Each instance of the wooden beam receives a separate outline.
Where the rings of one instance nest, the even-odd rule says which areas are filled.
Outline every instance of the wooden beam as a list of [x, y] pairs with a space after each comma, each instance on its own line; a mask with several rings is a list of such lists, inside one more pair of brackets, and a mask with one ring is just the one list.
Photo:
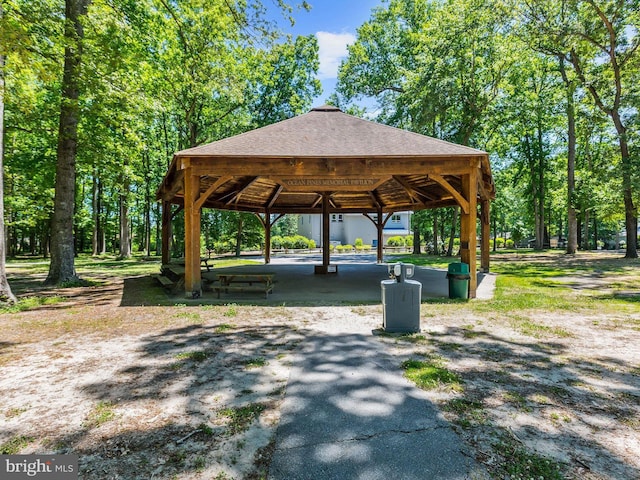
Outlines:
[[368, 192], [370, 197], [372, 200], [373, 205], [376, 209], [376, 210], [380, 209], [384, 206], [383, 205], [378, 195], [375, 191], [372, 191]]
[[278, 198], [284, 187], [281, 185], [277, 185], [276, 189], [271, 197], [268, 201], [266, 205], [267, 209], [271, 208], [275, 203]]
[[[469, 214], [470, 206], [470, 202], [466, 199], [448, 182], [441, 176], [437, 174], [429, 174], [429, 178], [437, 183], [445, 189], [449, 193], [453, 196], [456, 201], [461, 208], [464, 214]], [[477, 190], [477, 184], [474, 188], [474, 190]]]
[[201, 209], [206, 200], [221, 186], [228, 182], [233, 177], [227, 176], [223, 176], [216, 181], [203, 193], [199, 196], [195, 203], [194, 208]]
[[172, 184], [168, 185], [163, 185], [161, 195], [162, 200], [171, 201], [176, 194], [183, 186], [184, 171], [178, 171], [176, 174]]
[[[360, 157], [354, 158], [335, 158], [335, 171], [329, 173], [337, 178], [344, 176], [370, 178], [382, 178], [394, 175], [414, 175], [418, 174], [459, 175], [467, 173], [472, 165], [477, 165], [481, 156], [470, 156], [466, 157], [452, 156], [426, 157], [418, 156], [414, 157], [389, 157], [364, 159]], [[275, 157], [192, 157], [191, 164], [194, 173], [202, 176], [206, 175], [217, 176], [223, 171], [225, 175], [236, 176], [245, 176], [249, 174], [257, 176], [277, 177], [308, 176], [319, 176], [324, 177], [328, 176], [326, 158], [310, 158], [298, 159]]]
[[431, 195], [422, 189], [411, 185], [403, 178], [399, 176], [393, 176], [394, 180], [399, 183], [416, 202], [417, 203], [426, 203], [418, 198], [418, 195], [421, 196], [429, 201], [432, 201], [436, 199], [433, 195]]
[[185, 205], [185, 294], [188, 298], [199, 298], [202, 293], [202, 289], [200, 263], [200, 209], [196, 208], [195, 206], [200, 190], [200, 176], [192, 174], [191, 169], [187, 168], [184, 175]]
[[321, 194], [317, 194], [317, 198], [316, 199], [310, 206], [311, 209], [314, 209], [320, 205], [323, 199], [323, 197]]
[[404, 190], [411, 199], [413, 203], [422, 203], [418, 198], [414, 191], [413, 187], [403, 178], [396, 175], [392, 177]]
[[171, 220], [173, 220], [178, 214], [184, 210], [184, 205], [179, 205], [177, 209], [171, 214]]
[[258, 177], [256, 176], [243, 183], [234, 193], [234, 194], [231, 199], [227, 201], [227, 204], [238, 203], [241, 196], [244, 191], [257, 181]]
[[478, 176], [478, 188], [479, 196], [481, 200], [489, 200], [492, 198], [490, 192], [488, 191], [484, 182], [482, 172], [480, 172]]

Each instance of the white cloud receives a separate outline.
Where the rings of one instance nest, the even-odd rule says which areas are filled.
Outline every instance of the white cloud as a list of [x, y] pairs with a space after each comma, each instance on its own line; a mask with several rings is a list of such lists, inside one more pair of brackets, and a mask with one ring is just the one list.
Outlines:
[[319, 58], [320, 62], [319, 73], [319, 78], [324, 79], [337, 78], [337, 74], [340, 63], [343, 58], [347, 56], [347, 45], [355, 42], [356, 37], [349, 33], [334, 33], [319, 31], [316, 35], [319, 47]]

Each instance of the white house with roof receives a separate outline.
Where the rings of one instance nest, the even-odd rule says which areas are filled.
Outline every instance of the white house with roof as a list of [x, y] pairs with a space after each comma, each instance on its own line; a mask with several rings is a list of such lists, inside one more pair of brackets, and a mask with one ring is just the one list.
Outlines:
[[[377, 231], [371, 220], [361, 213], [335, 213], [330, 215], [330, 240], [331, 244], [354, 245], [357, 238], [361, 238], [364, 244], [377, 246]], [[389, 237], [413, 235], [410, 227], [411, 211], [395, 212], [387, 222], [383, 231], [383, 243], [385, 246]], [[317, 245], [321, 245], [322, 233], [322, 216], [317, 214], [301, 214], [298, 218], [298, 233], [315, 241]], [[369, 214], [372, 218], [376, 219], [377, 214]]]

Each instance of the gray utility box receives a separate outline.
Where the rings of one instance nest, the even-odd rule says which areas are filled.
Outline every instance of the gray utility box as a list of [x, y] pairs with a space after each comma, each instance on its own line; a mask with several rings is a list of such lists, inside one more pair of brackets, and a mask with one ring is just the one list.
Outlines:
[[383, 312], [383, 329], [387, 332], [403, 333], [420, 332], [420, 315], [421, 293], [422, 286], [420, 282], [406, 279], [413, 276], [415, 265], [398, 263], [394, 265], [389, 265], [389, 271], [391, 279], [381, 281]]

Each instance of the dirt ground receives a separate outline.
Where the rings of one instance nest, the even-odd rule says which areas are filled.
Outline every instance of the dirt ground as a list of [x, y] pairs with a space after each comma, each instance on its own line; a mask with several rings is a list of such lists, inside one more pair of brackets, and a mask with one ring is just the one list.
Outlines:
[[[40, 295], [63, 295], [63, 301], [22, 312], [1, 315], [0, 360], [0, 453], [78, 453], [81, 479], [265, 479], [291, 363], [291, 354], [306, 336], [320, 332], [371, 332], [382, 326], [381, 305], [310, 307], [224, 305], [184, 306], [150, 306], [167, 295], [147, 276], [130, 279], [104, 277], [102, 286], [57, 290], [38, 289]], [[505, 464], [517, 460], [520, 450], [550, 458], [561, 465], [563, 477], [579, 479], [640, 479], [640, 316], [637, 308], [630, 311], [550, 314], [540, 310], [530, 319], [464, 308], [434, 313], [429, 302], [422, 306], [422, 334], [408, 337], [373, 335], [371, 341], [384, 342], [400, 361], [417, 357], [438, 358], [463, 380], [464, 391], [437, 389], [429, 395], [495, 478], [529, 478], [503, 474]], [[595, 274], [590, 278], [580, 275], [568, 278], [579, 296], [609, 289], [612, 280]], [[29, 275], [13, 288], [18, 292], [38, 286], [42, 276]], [[529, 321], [535, 328], [523, 328]]]

